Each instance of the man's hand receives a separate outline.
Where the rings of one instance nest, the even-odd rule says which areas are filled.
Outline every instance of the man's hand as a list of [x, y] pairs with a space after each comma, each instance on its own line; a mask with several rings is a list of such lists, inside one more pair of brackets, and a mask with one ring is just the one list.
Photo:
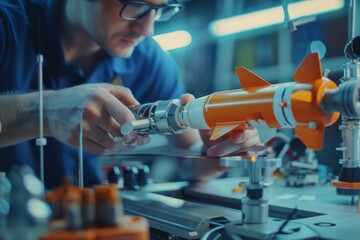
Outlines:
[[63, 142], [78, 148], [78, 125], [82, 120], [83, 130], [83, 144], [85, 149], [94, 153], [99, 154], [103, 153], [106, 149], [110, 149], [114, 147], [127, 149], [137, 145], [142, 145], [149, 142], [149, 137], [135, 134], [124, 137], [120, 134], [120, 125], [135, 119], [134, 116], [127, 106], [138, 104], [138, 102], [134, 97], [128, 88], [103, 83], [99, 84], [86, 84], [64, 89], [57, 91], [44, 92], [44, 115], [45, 133]]
[[256, 129], [252, 130], [248, 130], [238, 131], [232, 132], [221, 138], [215, 141], [209, 141], [212, 131], [206, 130], [200, 131], [200, 134], [203, 141], [207, 156], [215, 157], [218, 156], [223, 156], [242, 150], [246, 151], [249, 148], [260, 144], [260, 141], [258, 133]]

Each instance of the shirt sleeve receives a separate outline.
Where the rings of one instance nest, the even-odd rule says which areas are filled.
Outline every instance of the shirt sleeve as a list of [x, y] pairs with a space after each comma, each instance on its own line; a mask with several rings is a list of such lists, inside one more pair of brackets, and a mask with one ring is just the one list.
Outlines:
[[0, 43], [0, 66], [4, 65], [2, 64], [5, 57], [6, 41], [8, 35], [8, 31], [9, 31], [6, 23], [6, 19], [5, 14], [2, 7], [0, 6]]
[[8, 58], [13, 57], [20, 47], [19, 44], [26, 36], [28, 21], [25, 12], [24, 4], [23, 0], [2, 0], [0, 3], [0, 67], [5, 67], [4, 63], [9, 62]]

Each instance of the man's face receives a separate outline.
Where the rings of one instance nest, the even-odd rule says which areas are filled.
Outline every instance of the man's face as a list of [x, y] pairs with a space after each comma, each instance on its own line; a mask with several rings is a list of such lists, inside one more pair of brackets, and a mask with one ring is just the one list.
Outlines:
[[[127, 57], [131, 56], [135, 46], [141, 42], [146, 37], [153, 36], [154, 24], [154, 18], [155, 12], [152, 11], [141, 19], [133, 21], [128, 21], [123, 19], [118, 15], [122, 7], [122, 3], [117, 0], [95, 0], [91, 1], [85, 0], [83, 2], [81, 19], [82, 25], [95, 42], [109, 54], [113, 56], [123, 57]], [[147, 0], [146, 2], [156, 5], [164, 3], [164, 0]]]

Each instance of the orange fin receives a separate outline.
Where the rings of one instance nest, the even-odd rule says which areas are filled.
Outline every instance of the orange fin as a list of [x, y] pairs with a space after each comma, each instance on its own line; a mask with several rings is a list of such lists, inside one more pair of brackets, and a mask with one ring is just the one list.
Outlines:
[[[235, 69], [241, 85], [243, 89], [249, 92], [254, 91], [260, 88], [266, 87], [272, 84], [263, 79], [244, 67], [236, 67]], [[253, 88], [257, 88], [253, 90], [250, 89]]]
[[319, 54], [317, 53], [310, 53], [312, 54], [308, 54], [297, 69], [294, 74], [294, 78], [295, 82], [302, 83], [307, 83], [312, 82], [319, 79], [322, 79], [322, 69]]
[[[239, 127], [244, 124], [240, 124], [243, 122], [234, 122], [230, 123], [225, 123], [217, 124], [210, 138], [210, 140], [215, 140], [230, 132], [235, 129]], [[245, 123], [244, 121], [243, 123]]]
[[291, 97], [292, 101], [296, 101], [300, 102], [309, 103], [310, 105], [312, 98], [312, 93], [308, 91], [304, 90], [301, 90], [297, 91], [293, 93], [292, 93]]
[[295, 129], [295, 133], [299, 138], [308, 148], [312, 149], [317, 150], [321, 149], [323, 145], [324, 131], [324, 125], [319, 125], [314, 129], [308, 127], [310, 126], [296, 126]]

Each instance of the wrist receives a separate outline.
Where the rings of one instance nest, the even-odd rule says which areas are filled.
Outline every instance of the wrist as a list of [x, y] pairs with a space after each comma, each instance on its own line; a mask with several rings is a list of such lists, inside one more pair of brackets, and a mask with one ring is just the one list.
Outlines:
[[2, 107], [0, 110], [0, 117], [2, 125], [2, 131], [0, 141], [0, 146], [6, 146], [10, 145], [26, 140], [31, 139], [35, 137], [38, 129], [38, 106], [36, 98], [36, 93], [29, 93], [25, 94], [6, 94], [0, 95], [0, 104]]
[[[51, 109], [51, 98], [53, 90], [48, 90], [43, 92], [43, 130], [44, 136], [51, 136], [51, 132], [50, 130], [49, 123], [51, 118], [54, 113]], [[40, 103], [38, 100], [38, 116], [40, 113], [39, 114], [40, 109]], [[39, 115], [38, 118], [39, 120]]]

